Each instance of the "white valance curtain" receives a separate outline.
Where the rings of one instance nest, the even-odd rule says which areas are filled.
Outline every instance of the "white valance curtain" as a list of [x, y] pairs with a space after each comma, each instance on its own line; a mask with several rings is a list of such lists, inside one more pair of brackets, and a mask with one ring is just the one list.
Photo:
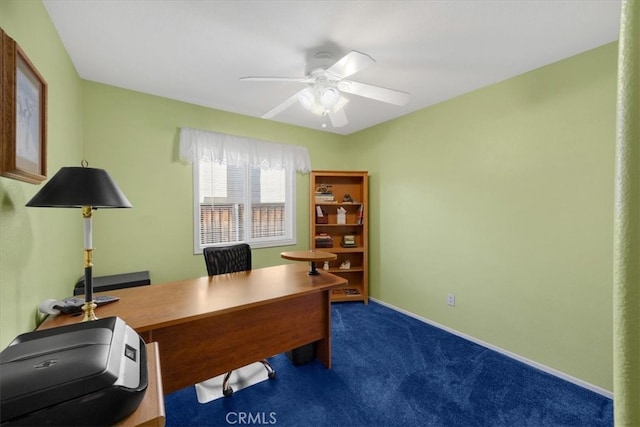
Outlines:
[[238, 166], [247, 165], [264, 169], [286, 169], [293, 168], [297, 171], [308, 174], [311, 170], [311, 163], [307, 147], [276, 143], [185, 127], [180, 130], [180, 159], [192, 163], [200, 161], [209, 161], [221, 164]]

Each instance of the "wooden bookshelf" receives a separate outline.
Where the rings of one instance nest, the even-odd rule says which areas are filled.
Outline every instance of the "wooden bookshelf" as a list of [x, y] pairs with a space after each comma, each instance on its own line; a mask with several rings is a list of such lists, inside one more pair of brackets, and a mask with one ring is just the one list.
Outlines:
[[[344, 278], [349, 282], [346, 286], [332, 290], [331, 297], [332, 302], [343, 301], [361, 301], [368, 304], [368, 173], [364, 171], [312, 171], [310, 182], [310, 248], [336, 254], [338, 259], [329, 262], [329, 272]], [[353, 245], [343, 245], [344, 236], [353, 236]], [[318, 263], [318, 269], [324, 268], [324, 263]], [[348, 262], [349, 269], [340, 268]], [[351, 200], [345, 200], [345, 195], [350, 196]], [[338, 215], [339, 210], [345, 215]]]

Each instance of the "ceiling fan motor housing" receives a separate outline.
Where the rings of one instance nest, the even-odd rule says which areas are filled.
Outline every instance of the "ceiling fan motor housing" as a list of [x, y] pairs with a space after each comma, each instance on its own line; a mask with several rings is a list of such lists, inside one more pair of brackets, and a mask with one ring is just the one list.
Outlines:
[[324, 72], [332, 65], [336, 62], [333, 55], [329, 52], [324, 51], [314, 54], [312, 60], [308, 62], [305, 70], [305, 74], [313, 76], [315, 72]]

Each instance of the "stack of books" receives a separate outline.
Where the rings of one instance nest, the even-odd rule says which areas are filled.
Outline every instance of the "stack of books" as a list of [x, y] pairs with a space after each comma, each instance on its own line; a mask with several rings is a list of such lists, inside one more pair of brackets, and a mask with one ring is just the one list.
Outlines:
[[335, 202], [335, 198], [333, 193], [331, 192], [315, 192], [315, 199], [316, 203], [324, 203]]
[[333, 246], [333, 241], [331, 236], [326, 233], [318, 233], [315, 237], [315, 247], [318, 248], [332, 248]]

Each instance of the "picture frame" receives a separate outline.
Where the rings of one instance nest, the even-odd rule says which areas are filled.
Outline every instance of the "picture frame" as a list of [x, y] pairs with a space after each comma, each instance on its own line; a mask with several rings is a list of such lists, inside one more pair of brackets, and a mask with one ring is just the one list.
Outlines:
[[0, 28], [0, 104], [2, 111], [0, 119], [2, 124], [0, 136], [0, 175], [30, 183], [38, 184], [46, 179], [47, 137], [47, 83], [17, 43]]

